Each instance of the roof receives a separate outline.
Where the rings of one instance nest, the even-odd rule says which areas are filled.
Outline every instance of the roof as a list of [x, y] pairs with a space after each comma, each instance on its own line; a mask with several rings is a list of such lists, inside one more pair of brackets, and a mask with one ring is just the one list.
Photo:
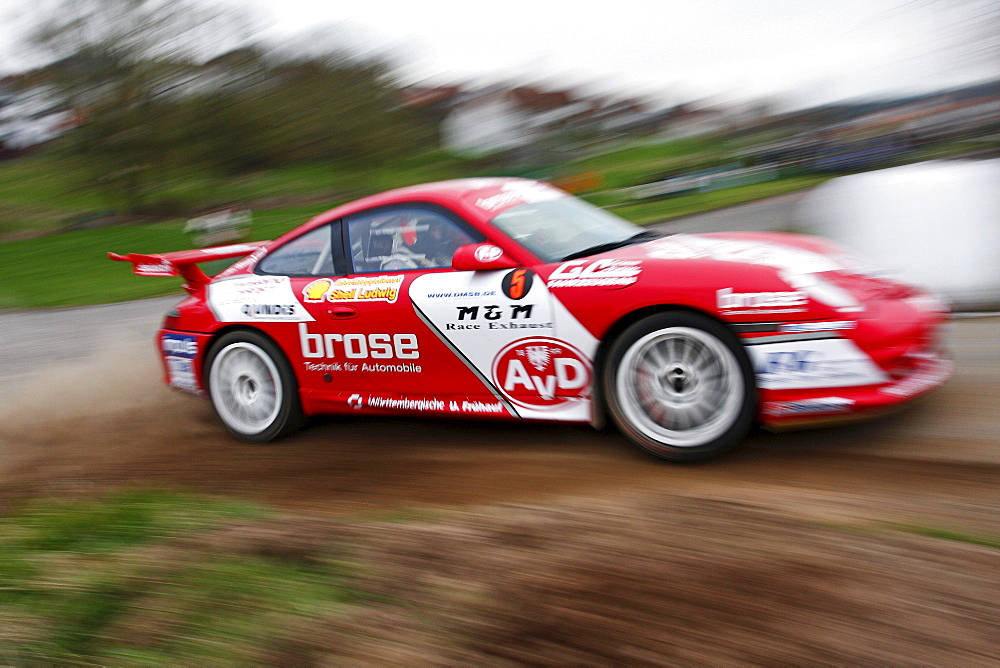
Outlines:
[[310, 228], [375, 207], [390, 206], [410, 202], [422, 202], [436, 204], [464, 214], [473, 222], [484, 222], [503, 210], [524, 202], [557, 196], [562, 192], [548, 184], [532, 180], [519, 178], [492, 177], [459, 179], [408, 186], [373, 195], [336, 207], [313, 218], [305, 224]]

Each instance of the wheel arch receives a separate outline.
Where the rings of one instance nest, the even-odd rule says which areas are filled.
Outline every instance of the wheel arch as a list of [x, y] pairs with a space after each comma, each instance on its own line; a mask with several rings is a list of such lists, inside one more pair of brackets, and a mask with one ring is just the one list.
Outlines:
[[206, 365], [211, 353], [216, 346], [219, 340], [229, 333], [242, 331], [245, 332], [250, 332], [263, 337], [270, 341], [280, 353], [288, 365], [297, 381], [297, 375], [287, 355], [284, 350], [273, 337], [266, 332], [256, 327], [251, 326], [244, 323], [237, 323], [225, 326], [213, 331], [200, 361], [202, 378], [204, 386], [207, 388]]
[[595, 429], [604, 429], [609, 422], [605, 394], [605, 390], [603, 386], [604, 368], [610, 350], [620, 335], [635, 323], [651, 315], [672, 312], [686, 312], [710, 318], [726, 328], [738, 340], [740, 339], [729, 323], [719, 318], [716, 314], [684, 304], [654, 304], [628, 312], [613, 323], [600, 339], [593, 366], [592, 412], [591, 423]]

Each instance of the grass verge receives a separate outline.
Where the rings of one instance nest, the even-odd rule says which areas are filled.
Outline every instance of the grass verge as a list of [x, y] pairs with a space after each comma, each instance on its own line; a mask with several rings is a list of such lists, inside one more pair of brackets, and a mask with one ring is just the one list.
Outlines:
[[951, 541], [967, 543], [991, 548], [1000, 549], [1000, 538], [986, 536], [937, 527], [899, 523], [886, 523], [886, 526], [895, 530], [927, 537]]
[[30, 501], [0, 519], [0, 665], [60, 664], [175, 664], [179, 662], [238, 663], [250, 661], [271, 643], [277, 628], [287, 632], [285, 619], [335, 614], [361, 596], [343, 584], [346, 566], [330, 555], [260, 549], [261, 542], [226, 540], [225, 531], [266, 520], [269, 511], [251, 503], [157, 491], [129, 491], [76, 503], [45, 500]]
[[[105, 252], [165, 252], [193, 248], [192, 240], [183, 233], [184, 220], [138, 226], [113, 227], [79, 231], [0, 244], [0, 308], [25, 308], [71, 306], [109, 303], [178, 293], [182, 280], [175, 278], [153, 279], [131, 275], [129, 265], [109, 261]], [[272, 239], [330, 207], [324, 205], [275, 209], [255, 213], [251, 236], [255, 240]]]
[[[802, 176], [787, 178], [775, 181], [748, 185], [710, 192], [693, 194], [675, 198], [644, 202], [632, 202], [616, 206], [611, 210], [618, 215], [638, 224], [650, 224], [680, 217], [728, 207], [808, 189], [829, 180], [830, 176]], [[608, 204], [599, 198], [595, 198], [593, 203]]]

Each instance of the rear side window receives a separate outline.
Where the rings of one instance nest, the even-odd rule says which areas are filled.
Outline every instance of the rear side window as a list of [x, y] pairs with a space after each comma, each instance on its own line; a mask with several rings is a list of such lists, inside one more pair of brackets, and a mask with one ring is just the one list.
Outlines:
[[257, 273], [275, 275], [298, 276], [325, 276], [336, 275], [333, 261], [331, 225], [325, 225], [289, 241], [267, 255], [257, 266]]

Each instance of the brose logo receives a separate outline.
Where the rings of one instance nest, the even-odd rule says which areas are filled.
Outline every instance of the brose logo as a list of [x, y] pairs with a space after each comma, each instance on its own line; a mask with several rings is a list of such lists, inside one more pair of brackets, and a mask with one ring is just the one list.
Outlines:
[[592, 374], [590, 364], [582, 354], [564, 341], [543, 337], [534, 337], [513, 342], [504, 348], [494, 359], [492, 370], [494, 382], [512, 402], [527, 408], [538, 409], [556, 408], [567, 403], [584, 399], [589, 396], [591, 378]]
[[317, 334], [309, 333], [306, 323], [299, 323], [299, 329], [301, 351], [303, 358], [348, 359], [416, 359], [420, 357], [418, 340], [416, 334], [349, 334], [331, 333]]

